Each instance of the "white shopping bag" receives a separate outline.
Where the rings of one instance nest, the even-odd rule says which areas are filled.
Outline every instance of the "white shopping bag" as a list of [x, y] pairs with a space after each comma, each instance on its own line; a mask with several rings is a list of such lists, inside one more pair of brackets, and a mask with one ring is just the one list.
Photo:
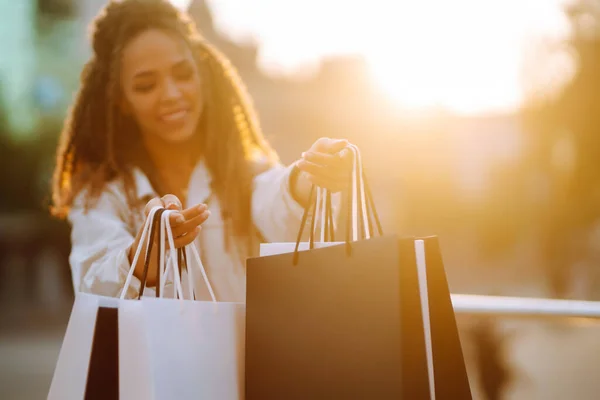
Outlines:
[[149, 362], [151, 373], [150, 384], [154, 400], [189, 399], [204, 399], [235, 400], [244, 398], [245, 303], [217, 302], [197, 251], [193, 244], [186, 248], [189, 291], [188, 298], [194, 299], [195, 288], [193, 288], [194, 274], [201, 272], [213, 301], [197, 301], [184, 299], [169, 222], [169, 211], [164, 211], [161, 228], [167, 237], [170, 253], [164, 257], [165, 265], [161, 261], [161, 286], [169, 275], [173, 275], [176, 291], [176, 299], [143, 297], [140, 302], [143, 310], [143, 329], [150, 352]]
[[150, 361], [152, 376], [152, 389], [155, 400], [186, 399], [206, 399], [235, 400], [244, 398], [244, 359], [245, 327], [245, 304], [235, 303], [144, 298], [142, 300], [145, 320], [144, 328], [150, 349]]
[[143, 340], [145, 332], [143, 311], [141, 302], [137, 300], [121, 300], [118, 311], [119, 319], [119, 389], [120, 399], [153, 399], [151, 387], [150, 383], [152, 378], [150, 366], [150, 355], [151, 349], [148, 345], [147, 341]]
[[[147, 360], [148, 356], [148, 350], [147, 343], [139, 338], [144, 337], [143, 327], [141, 323], [142, 315], [140, 302], [136, 300], [123, 300], [83, 293], [77, 293], [52, 380], [48, 396], [48, 400], [78, 400], [91, 397], [86, 394], [93, 343], [96, 329], [98, 311], [100, 307], [118, 308], [118, 367], [119, 397], [125, 399], [145, 399], [149, 398], [148, 382], [151, 376]], [[107, 374], [114, 372], [106, 370]]]
[[[131, 280], [130, 276], [124, 287], [121, 298], [116, 298], [101, 296], [79, 292], [76, 296], [55, 369], [48, 396], [48, 400], [76, 400], [96, 398], [149, 399], [151, 395], [149, 384], [151, 377], [148, 361], [149, 357], [147, 341], [143, 340], [144, 336], [142, 305], [139, 300], [124, 299]], [[116, 317], [111, 323], [115, 329], [116, 338], [108, 338], [114, 345], [114, 357], [115, 363], [108, 366], [112, 370], [102, 369], [98, 374], [108, 376], [106, 387], [111, 386], [110, 394], [106, 395], [100, 391], [86, 393], [90, 379], [103, 385], [104, 376], [89, 376], [97, 373], [90, 369], [90, 365], [93, 361], [93, 348], [96, 341], [103, 338], [95, 336], [103, 330], [98, 321], [98, 317], [100, 308], [116, 309]], [[155, 209], [146, 222], [140, 243], [143, 243], [150, 229], [150, 222], [154, 217]], [[136, 252], [132, 265], [136, 265], [143, 246], [140, 244]]]
[[104, 302], [105, 298], [78, 292], [76, 296], [55, 369], [48, 396], [48, 400], [67, 400], [84, 399], [85, 391], [97, 314], [100, 301]]

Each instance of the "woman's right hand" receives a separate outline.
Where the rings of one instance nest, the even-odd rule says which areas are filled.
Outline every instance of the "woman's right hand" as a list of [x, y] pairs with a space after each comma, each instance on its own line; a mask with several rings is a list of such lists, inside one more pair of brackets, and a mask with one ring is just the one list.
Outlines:
[[[166, 195], [161, 198], [158, 197], [154, 198], [147, 203], [144, 211], [147, 218], [151, 210], [155, 207], [163, 207], [169, 210], [175, 211], [169, 217], [174, 240], [175, 247], [180, 248], [192, 243], [198, 235], [201, 229], [201, 224], [207, 220], [210, 214], [206, 204], [199, 204], [184, 210], [181, 203], [177, 197], [173, 195]], [[159, 248], [155, 241], [151, 254], [149, 254], [150, 260], [148, 271], [146, 278], [146, 286], [151, 287], [156, 286], [156, 272], [158, 267], [155, 255]], [[142, 226], [128, 252], [130, 265], [132, 263], [137, 249], [140, 243], [143, 226]], [[145, 260], [145, 257], [139, 256], [134, 270], [134, 274], [138, 279], [142, 279]], [[148, 234], [143, 249], [147, 246]], [[157, 234], [154, 239], [157, 240]]]

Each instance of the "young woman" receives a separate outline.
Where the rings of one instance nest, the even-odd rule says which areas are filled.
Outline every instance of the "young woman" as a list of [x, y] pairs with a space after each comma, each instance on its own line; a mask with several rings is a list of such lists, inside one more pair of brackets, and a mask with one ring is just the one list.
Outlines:
[[[290, 167], [283, 166], [262, 135], [256, 116], [240, 78], [222, 54], [201, 39], [190, 19], [164, 0], [123, 0], [109, 2], [93, 24], [93, 56], [82, 72], [81, 85], [63, 130], [58, 150], [53, 190], [54, 212], [69, 219], [72, 226], [72, 247], [70, 262], [75, 290], [111, 296], [119, 295], [140, 239], [140, 233], [148, 211], [157, 205], [176, 210], [171, 219], [176, 248], [196, 243], [218, 300], [240, 302], [245, 300], [245, 257], [254, 254], [258, 241], [294, 241], [312, 183], [337, 192], [344, 187], [351, 169], [348, 141], [321, 138]], [[127, 297], [135, 296], [140, 287], [143, 259], [135, 267], [135, 280]], [[147, 292], [153, 291], [156, 263], [152, 261], [148, 275]], [[198, 297], [208, 299], [206, 288], [200, 278], [195, 286], [206, 291]]]

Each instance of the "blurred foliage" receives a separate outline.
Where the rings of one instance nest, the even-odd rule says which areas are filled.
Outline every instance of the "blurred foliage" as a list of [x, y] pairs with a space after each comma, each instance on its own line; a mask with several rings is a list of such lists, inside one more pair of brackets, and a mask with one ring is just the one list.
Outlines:
[[564, 10], [571, 23], [571, 34], [565, 45], [576, 61], [576, 69], [573, 78], [554, 96], [539, 97], [532, 100], [524, 112], [523, 119], [528, 135], [528, 158], [524, 161], [531, 170], [547, 178], [546, 198], [538, 210], [541, 224], [543, 253], [550, 269], [552, 282], [557, 295], [561, 296], [565, 294], [569, 270], [578, 259], [585, 257], [586, 248], [582, 243], [600, 219], [600, 23], [600, 0], [580, 0]]
[[0, 103], [0, 186], [2, 190], [2, 196], [0, 196], [0, 213], [5, 214], [16, 212], [46, 212], [49, 201], [53, 157], [60, 126], [53, 122], [43, 124], [34, 137], [23, 140], [16, 137], [9, 132], [5, 109]]

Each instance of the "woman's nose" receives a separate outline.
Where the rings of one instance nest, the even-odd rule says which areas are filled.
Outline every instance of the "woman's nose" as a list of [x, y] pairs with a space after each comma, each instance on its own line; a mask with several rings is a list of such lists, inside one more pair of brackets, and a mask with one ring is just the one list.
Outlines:
[[168, 100], [169, 99], [176, 99], [180, 97], [181, 95], [181, 91], [178, 86], [176, 82], [172, 79], [166, 79], [165, 84], [163, 91], [163, 95], [164, 99]]

